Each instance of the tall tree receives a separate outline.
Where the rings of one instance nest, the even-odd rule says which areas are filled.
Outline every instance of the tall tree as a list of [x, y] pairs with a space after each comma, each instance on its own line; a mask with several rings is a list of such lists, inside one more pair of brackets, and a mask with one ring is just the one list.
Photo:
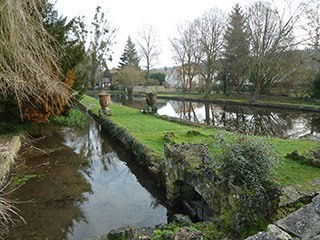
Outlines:
[[119, 68], [123, 68], [123, 67], [128, 65], [132, 66], [136, 68], [139, 68], [140, 61], [135, 45], [132, 41], [129, 35], [123, 52], [123, 53], [120, 58]]
[[235, 4], [229, 16], [229, 20], [225, 35], [225, 47], [223, 67], [224, 69], [225, 79], [232, 90], [239, 92], [245, 80], [248, 76], [249, 45], [249, 37], [246, 23], [246, 19], [244, 13], [243, 13], [239, 4]]
[[160, 53], [159, 44], [157, 39], [159, 39], [153, 27], [154, 26], [146, 25], [139, 34], [139, 36], [138, 45], [140, 50], [141, 58], [145, 60], [146, 75], [147, 81], [149, 81], [150, 71], [151, 67], [155, 65], [158, 61], [158, 58]]
[[200, 55], [200, 47], [197, 40], [197, 36], [196, 27], [194, 23], [189, 23], [185, 26], [181, 25], [178, 26], [178, 37], [174, 38], [170, 40], [171, 46], [172, 48], [173, 58], [178, 67], [177, 68], [179, 74], [179, 78], [181, 79], [183, 90], [189, 90], [189, 92], [192, 90], [195, 77], [199, 72], [198, 69], [200, 58], [199, 53]]
[[282, 13], [276, 7], [272, 7], [270, 3], [260, 1], [256, 1], [248, 8], [248, 20], [250, 43], [250, 50], [251, 54], [249, 70], [250, 77], [255, 87], [255, 89], [252, 100], [257, 101], [261, 92], [262, 91], [266, 91], [283, 79], [295, 69], [290, 67], [290, 62], [286, 60], [288, 56], [297, 44], [294, 40], [293, 33], [295, 26], [301, 14], [300, 6], [290, 14], [286, 15], [284, 9]]
[[[308, 34], [309, 39], [308, 40], [308, 46], [310, 47], [313, 54], [314, 59], [318, 61], [320, 64], [320, 1], [318, 0], [313, 0], [307, 4], [306, 4], [305, 8], [306, 12], [307, 24], [303, 25]], [[318, 71], [320, 71], [320, 65], [319, 63]]]
[[213, 80], [217, 75], [220, 69], [220, 65], [219, 60], [222, 54], [223, 42], [223, 38], [225, 27], [225, 17], [222, 11], [216, 8], [213, 8], [206, 12], [199, 18], [195, 20], [197, 31], [198, 39], [200, 46], [201, 51], [199, 65], [199, 70], [201, 75], [205, 82], [205, 90], [204, 97], [207, 98], [212, 88]]
[[93, 29], [90, 33], [91, 38], [89, 43], [89, 47], [88, 51], [90, 55], [91, 63], [90, 80], [91, 78], [91, 86], [94, 87], [95, 83], [100, 82], [104, 73], [108, 70], [107, 66], [107, 62], [112, 60], [112, 53], [111, 48], [114, 43], [115, 35], [116, 30], [111, 27], [109, 21], [106, 17], [105, 13], [101, 11], [101, 6], [97, 6], [93, 21], [91, 24]]
[[51, 45], [55, 47], [56, 51], [59, 55], [59, 64], [62, 69], [63, 77], [65, 77], [68, 71], [73, 69], [84, 59], [85, 55], [85, 43], [78, 38], [72, 38], [71, 36], [74, 28], [77, 23], [75, 18], [70, 21], [67, 21], [67, 17], [64, 17], [58, 13], [55, 9], [53, 4], [47, 2], [43, 7], [42, 13], [44, 18], [44, 27], [48, 33], [52, 36], [52, 41]]

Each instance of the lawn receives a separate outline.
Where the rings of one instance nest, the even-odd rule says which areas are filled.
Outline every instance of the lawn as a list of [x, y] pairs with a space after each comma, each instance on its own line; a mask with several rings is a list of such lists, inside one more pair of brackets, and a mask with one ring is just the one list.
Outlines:
[[[159, 156], [164, 157], [164, 144], [168, 142], [164, 137], [166, 133], [171, 132], [175, 135], [171, 140], [177, 143], [195, 143], [197, 142], [205, 144], [209, 147], [213, 157], [219, 154], [219, 148], [218, 139], [222, 137], [232, 139], [238, 136], [236, 134], [210, 127], [202, 126], [190, 126], [164, 120], [155, 116], [144, 114], [139, 110], [113, 103], [109, 106], [113, 113], [109, 118], [115, 123], [127, 130], [142, 143]], [[280, 160], [280, 164], [274, 172], [274, 179], [282, 186], [301, 184], [305, 183], [315, 178], [320, 178], [320, 169], [295, 160], [285, 158], [285, 156], [295, 150], [300, 153], [307, 152], [318, 149], [320, 146], [317, 142], [310, 140], [303, 140], [283, 139], [266, 137], [262, 137], [264, 140], [272, 145], [277, 153]], [[100, 108], [98, 100], [86, 95], [80, 102], [95, 114], [97, 114]]]

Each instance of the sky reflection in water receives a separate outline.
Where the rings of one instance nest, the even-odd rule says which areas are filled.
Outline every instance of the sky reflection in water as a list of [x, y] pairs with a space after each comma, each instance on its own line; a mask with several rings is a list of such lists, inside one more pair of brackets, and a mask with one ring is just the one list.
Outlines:
[[92, 192], [84, 194], [87, 200], [79, 206], [84, 214], [86, 218], [78, 222], [74, 220], [73, 227], [69, 229], [68, 239], [87, 239], [92, 236], [103, 235], [109, 231], [118, 227], [127, 225], [142, 226], [153, 226], [157, 224], [167, 222], [167, 209], [141, 185], [136, 177], [127, 166], [127, 163], [120, 160], [117, 153], [113, 150], [108, 141], [101, 135], [99, 127], [95, 122], [90, 121], [88, 131], [71, 131], [65, 134], [65, 145], [74, 149], [75, 152], [85, 156], [89, 161], [88, 167], [81, 170], [87, 180], [91, 185]]

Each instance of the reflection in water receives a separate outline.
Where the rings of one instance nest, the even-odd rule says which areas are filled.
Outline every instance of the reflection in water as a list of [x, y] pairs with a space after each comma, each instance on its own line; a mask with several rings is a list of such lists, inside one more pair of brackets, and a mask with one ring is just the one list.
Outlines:
[[[320, 138], [320, 114], [313, 112], [305, 112], [282, 109], [277, 109], [263, 108], [248, 106], [241, 106], [184, 101], [162, 100], [157, 101], [158, 108], [158, 114], [177, 118], [198, 123], [210, 125], [225, 129], [229, 131], [234, 131], [246, 134], [273, 136], [284, 138], [296, 138], [307, 137]], [[143, 102], [143, 98], [135, 98], [132, 100], [136, 104], [132, 105], [124, 98], [120, 101], [121, 97], [117, 96], [113, 96], [113, 101], [121, 103], [132, 107], [136, 107], [138, 101]]]
[[69, 147], [73, 148], [76, 152], [84, 155], [89, 161], [89, 167], [83, 169], [82, 171], [88, 182], [91, 184], [92, 192], [85, 194], [87, 201], [79, 206], [87, 219], [78, 221], [74, 219], [73, 226], [68, 235], [68, 239], [85, 239], [95, 235], [102, 235], [111, 230], [125, 225], [144, 226], [153, 226], [157, 224], [167, 222], [167, 209], [142, 186], [125, 162], [119, 160], [118, 154], [112, 149], [107, 139], [102, 138], [100, 132], [95, 122], [90, 122], [89, 131], [85, 134], [78, 132], [71, 131], [71, 133], [65, 135], [65, 144]]
[[308, 136], [312, 136], [318, 138], [320, 133], [319, 128], [319, 124], [320, 114], [311, 112], [301, 112], [289, 110], [272, 109], [244, 106], [235, 106], [218, 104], [201, 103], [177, 101], [168, 101], [166, 106], [159, 109], [158, 112], [161, 115], [165, 115], [199, 123], [203, 123], [225, 129], [229, 131], [235, 131], [241, 133], [258, 135], [275, 136], [285, 138], [298, 138]]
[[113, 144], [106, 134], [92, 119], [88, 119], [88, 126], [82, 130], [66, 128], [55, 129], [44, 134], [34, 145], [41, 151], [26, 152], [26, 167], [16, 169], [16, 175], [36, 174], [40, 177], [31, 180], [14, 192], [10, 197], [24, 202], [16, 206], [21, 210], [21, 214], [27, 222], [27, 226], [20, 222], [10, 230], [10, 235], [5, 239], [48, 239], [52, 240], [69, 239], [88, 239], [93, 236], [105, 235], [109, 230], [126, 225], [143, 226], [150, 226], [167, 222], [167, 209], [163, 206], [165, 194], [157, 187], [152, 178], [148, 177], [143, 170], [132, 161], [130, 156], [119, 146]]

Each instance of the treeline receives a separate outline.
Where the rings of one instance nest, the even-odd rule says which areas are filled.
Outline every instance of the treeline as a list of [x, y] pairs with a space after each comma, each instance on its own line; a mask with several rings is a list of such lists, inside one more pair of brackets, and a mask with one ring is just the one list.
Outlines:
[[[86, 88], [105, 87], [124, 87], [130, 93], [134, 85], [144, 85], [165, 84], [166, 77], [164, 72], [153, 72], [152, 67], [157, 63], [160, 52], [159, 38], [153, 26], [143, 26], [135, 43], [129, 35], [117, 69], [108, 69], [108, 63], [113, 57], [113, 49], [115, 45], [116, 30], [112, 27], [106, 13], [98, 6], [92, 20], [88, 25], [83, 15], [69, 20], [57, 12], [54, 5], [46, 0], [17, 1], [1, 0], [0, 5], [0, 52], [0, 121], [16, 119], [30, 120], [38, 122], [46, 122], [53, 115], [58, 115], [68, 111], [72, 91], [76, 90], [82, 93]], [[193, 21], [181, 24], [177, 28], [177, 36], [170, 39], [174, 59], [176, 63], [175, 69], [179, 87], [186, 91], [203, 91], [206, 98], [214, 90], [222, 91], [226, 94], [244, 91], [252, 91], [254, 101], [258, 99], [260, 94], [270, 94], [276, 90], [286, 94], [294, 94], [299, 97], [319, 97], [319, 41], [320, 2], [315, 0], [300, 4], [294, 9], [281, 3], [282, 8], [263, 1], [256, 1], [244, 9], [237, 3], [228, 15], [216, 8], [210, 9]]]
[[288, 95], [293, 94], [298, 97], [320, 97], [316, 89], [316, 82], [320, 80], [315, 76], [319, 69], [320, 54], [319, 41], [319, 36], [320, 5], [319, 1], [302, 2], [294, 8], [286, 2], [277, 2], [278, 6], [274, 3], [263, 1], [256, 1], [244, 9], [237, 3], [228, 15], [216, 8], [210, 9], [201, 16], [193, 21], [178, 25], [178, 35], [170, 40], [175, 61], [177, 66], [176, 71], [180, 82], [179, 86], [185, 91], [192, 91], [196, 89], [202, 89], [206, 98], [215, 89], [227, 94], [234, 92], [251, 91], [254, 100], [258, 100], [260, 93], [267, 94], [275, 93]]

